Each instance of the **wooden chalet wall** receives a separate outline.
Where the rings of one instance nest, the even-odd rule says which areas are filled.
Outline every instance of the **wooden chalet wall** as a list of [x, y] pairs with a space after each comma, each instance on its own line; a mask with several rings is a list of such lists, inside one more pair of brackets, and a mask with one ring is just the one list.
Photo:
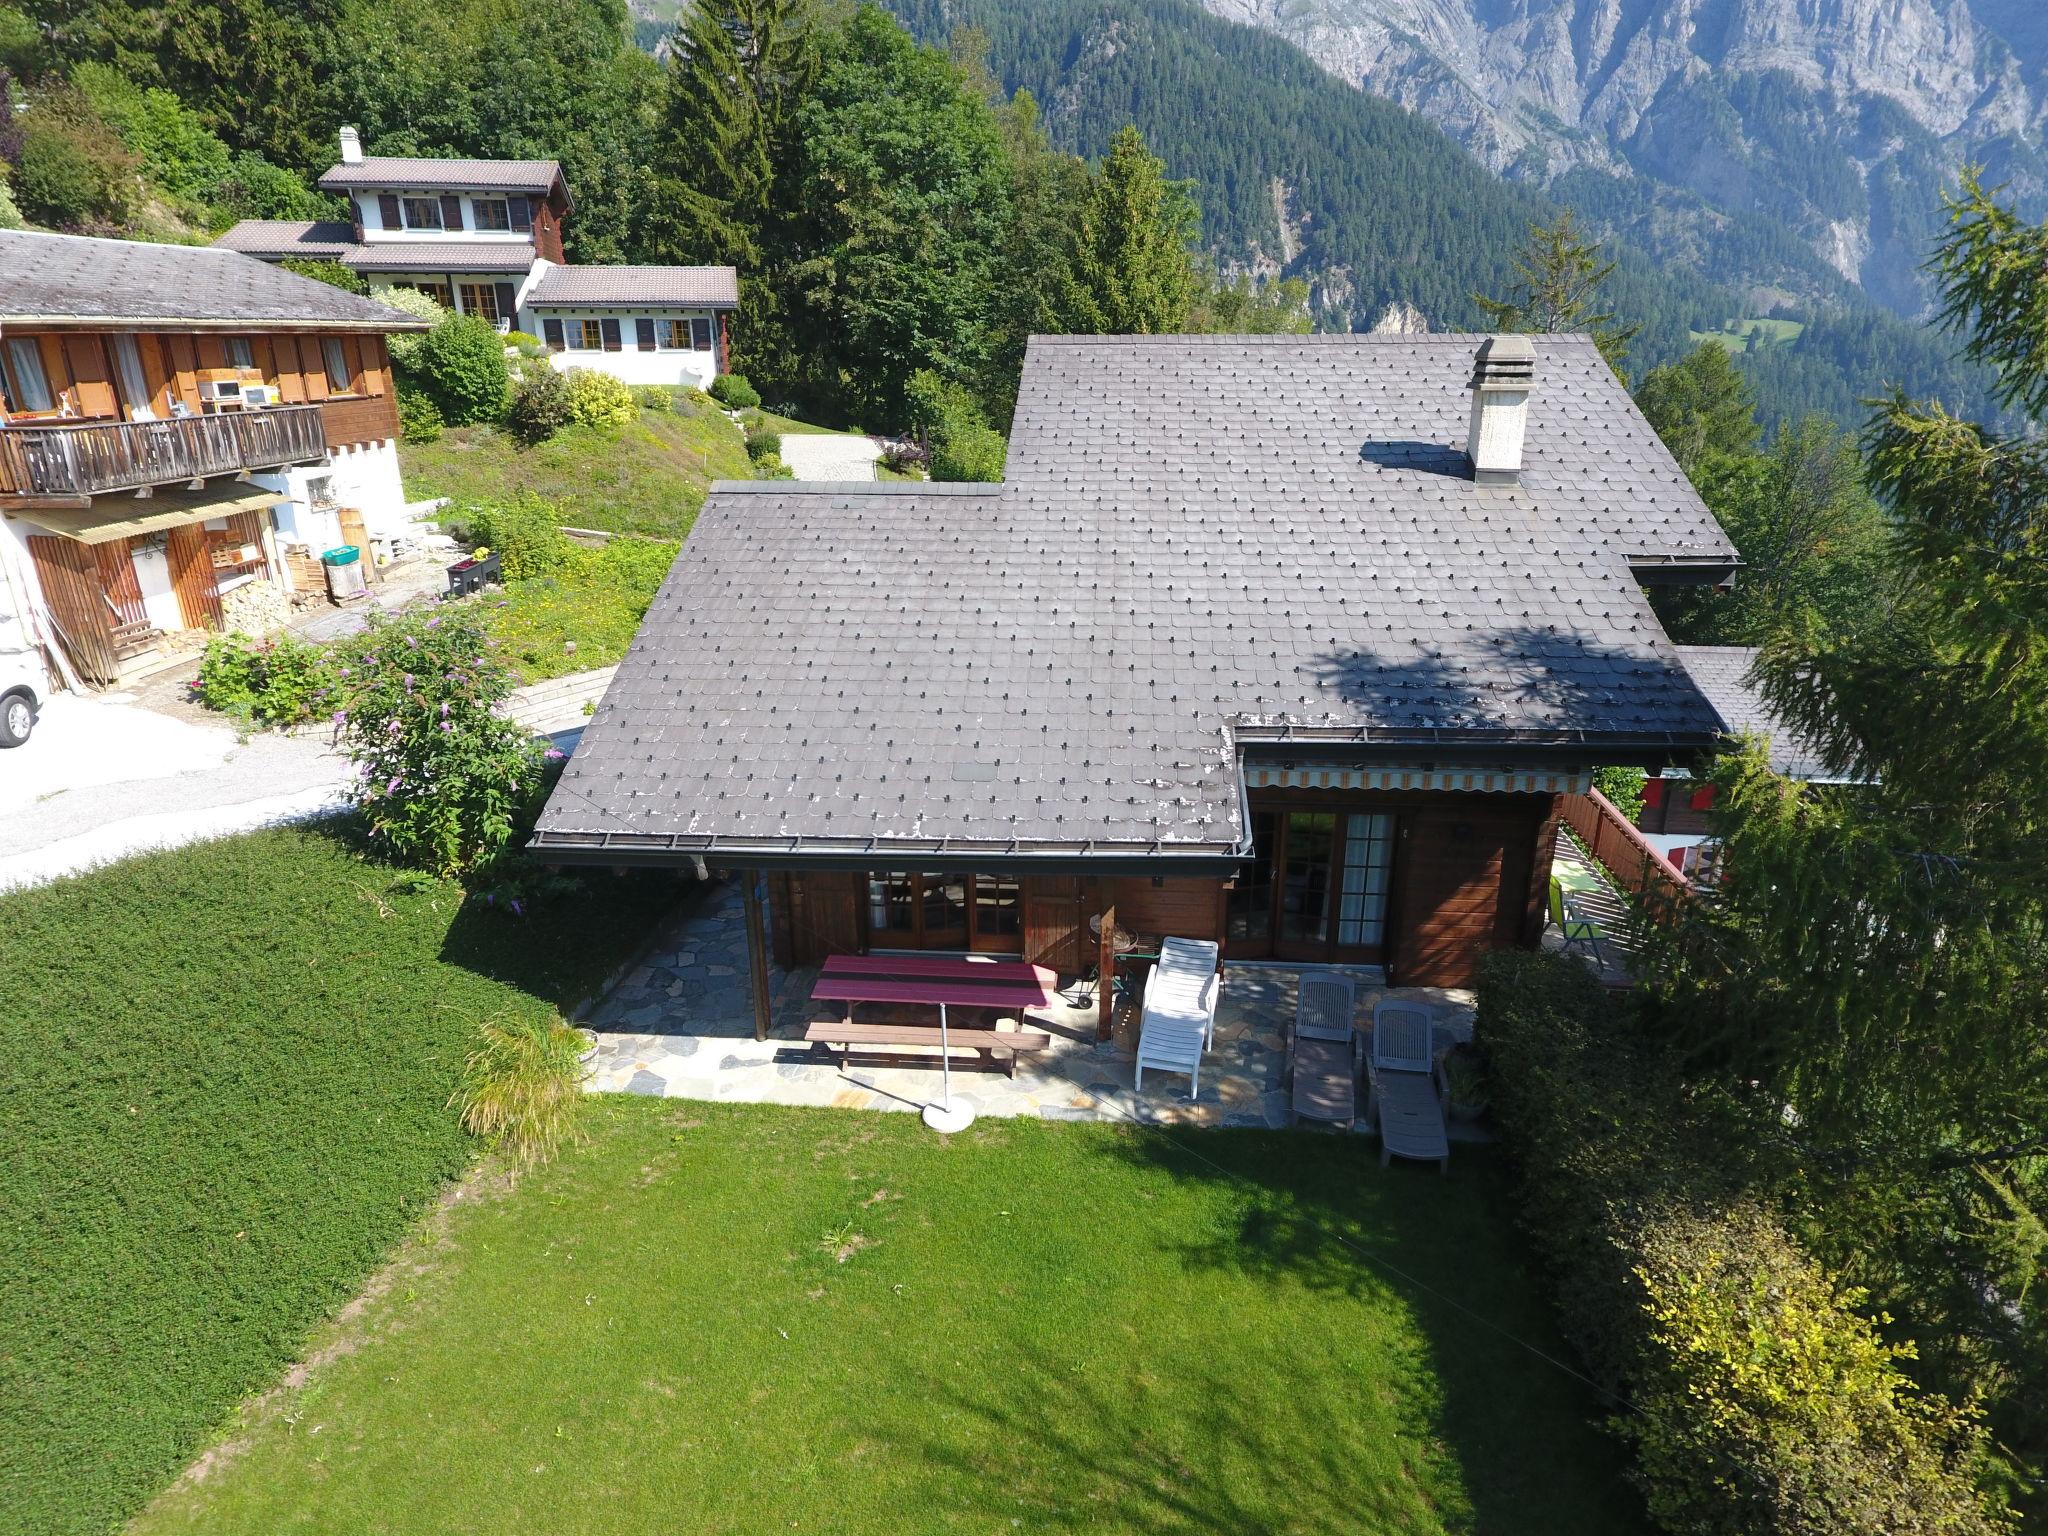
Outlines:
[[[1435, 794], [1352, 796], [1341, 802], [1328, 792], [1289, 792], [1288, 802], [1393, 811], [1400, 819], [1389, 908], [1393, 978], [1400, 985], [1469, 986], [1481, 957], [1491, 949], [1535, 945], [1542, 933], [1561, 796], [1534, 794]], [[1021, 880], [1023, 958], [1073, 976], [1095, 961], [1088, 920], [1113, 906], [1120, 928], [1223, 942], [1227, 959], [1228, 888], [1219, 878], [1072, 875], [1028, 875]], [[775, 958], [781, 966], [815, 965], [831, 954], [866, 950], [869, 943], [863, 873], [839, 871], [779, 871], [768, 882]]]
[[[349, 389], [337, 392], [329, 386], [321, 333], [225, 331], [217, 333], [134, 333], [151, 410], [159, 418], [171, 417], [173, 401], [181, 401], [194, 415], [202, 412], [198, 372], [227, 367], [226, 338], [232, 334], [248, 340], [257, 369], [286, 404], [321, 403], [328, 445], [341, 447], [397, 438], [398, 425], [384, 336], [373, 333], [336, 335], [349, 376]], [[109, 334], [97, 332], [45, 332], [34, 335], [57, 409], [39, 413], [16, 411], [14, 421], [119, 420], [125, 418], [115, 389]], [[68, 395], [73, 414], [64, 416], [61, 406]], [[24, 338], [29, 332], [10, 331], [11, 337]]]

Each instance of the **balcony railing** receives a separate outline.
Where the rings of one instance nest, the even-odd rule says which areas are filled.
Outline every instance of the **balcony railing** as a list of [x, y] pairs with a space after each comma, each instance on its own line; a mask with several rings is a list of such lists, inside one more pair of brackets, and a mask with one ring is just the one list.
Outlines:
[[318, 404], [263, 408], [228, 414], [125, 423], [11, 424], [0, 428], [0, 493], [31, 495], [89, 495], [321, 459], [328, 452]]

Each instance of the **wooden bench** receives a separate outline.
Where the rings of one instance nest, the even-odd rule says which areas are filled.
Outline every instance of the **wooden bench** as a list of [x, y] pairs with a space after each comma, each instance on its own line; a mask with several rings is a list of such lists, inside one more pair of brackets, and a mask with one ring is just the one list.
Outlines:
[[[820, 1020], [808, 1024], [805, 1041], [839, 1046], [842, 1069], [846, 1068], [854, 1047], [887, 1046], [917, 1046], [939, 1048], [942, 1043], [941, 1029], [936, 1026], [854, 1023], [844, 1020]], [[1051, 1045], [1050, 1034], [1026, 1030], [1000, 1031], [982, 1028], [956, 1028], [946, 1030], [946, 1042], [953, 1050], [973, 1050], [993, 1066], [996, 1052], [1008, 1052], [1008, 1073], [1014, 1078], [1017, 1056], [1024, 1051], [1043, 1051]]]

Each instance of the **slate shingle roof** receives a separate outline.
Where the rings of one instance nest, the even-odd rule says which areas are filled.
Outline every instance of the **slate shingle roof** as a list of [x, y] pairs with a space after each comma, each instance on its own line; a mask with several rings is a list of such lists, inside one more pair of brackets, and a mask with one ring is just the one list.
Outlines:
[[47, 323], [278, 325], [384, 330], [422, 330], [424, 323], [407, 314], [228, 249], [10, 231], [0, 233], [0, 325]]
[[901, 855], [930, 846], [1219, 852], [1242, 837], [1237, 747], [1283, 736], [1492, 766], [1544, 745], [1591, 766], [1633, 746], [1685, 751], [1712, 741], [1718, 725], [1631, 577], [1623, 554], [1646, 541], [1725, 550], [1725, 541], [1588, 343], [1542, 337], [1523, 485], [1479, 488], [1463, 465], [1465, 388], [1478, 338], [1035, 338], [1024, 372], [1007, 481], [1002, 487], [804, 487], [768, 482], [716, 487], [541, 821], [542, 843], [649, 842], [682, 850], [858, 848], [880, 839]]
[[738, 300], [736, 270], [729, 266], [588, 266], [556, 265], [546, 270], [528, 295], [528, 304], [539, 307], [668, 307], [737, 308]]
[[318, 184], [322, 190], [339, 191], [357, 188], [382, 188], [428, 190], [481, 190], [546, 194], [560, 179], [559, 164], [552, 160], [503, 160], [367, 156], [357, 163], [336, 163], [321, 175]]
[[1719, 646], [1677, 646], [1678, 654], [1689, 675], [1718, 711], [1730, 736], [1755, 735], [1768, 743], [1768, 759], [1774, 771], [1791, 779], [1826, 782], [1842, 782], [1821, 759], [1811, 742], [1788, 728], [1747, 679], [1759, 651], [1753, 647]]
[[296, 257], [337, 261], [359, 273], [392, 272], [525, 274], [537, 256], [531, 240], [421, 241], [355, 242], [351, 225], [337, 221], [284, 221], [244, 220], [218, 238], [214, 245], [268, 260]]
[[287, 256], [319, 260], [342, 260], [356, 245], [353, 228], [347, 221], [306, 221], [249, 219], [240, 221], [215, 240], [216, 246], [263, 258], [279, 259]]

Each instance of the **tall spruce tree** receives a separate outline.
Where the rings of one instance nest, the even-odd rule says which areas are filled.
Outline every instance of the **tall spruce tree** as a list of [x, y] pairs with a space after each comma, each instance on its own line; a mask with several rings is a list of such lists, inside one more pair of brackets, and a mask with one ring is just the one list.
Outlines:
[[2030, 431], [2010, 436], [1892, 392], [1864, 436], [1870, 476], [1891, 517], [1884, 559], [1896, 597], [1830, 629], [1802, 613], [1786, 616], [1764, 649], [1758, 677], [1775, 711], [1849, 787], [1785, 783], [1753, 752], [1722, 764], [1718, 825], [1726, 877], [1677, 932], [1669, 1014], [1703, 1059], [1768, 1095], [1768, 1124], [1795, 1149], [1810, 1219], [1840, 1262], [1920, 1344], [1923, 1371], [1957, 1394], [1986, 1393], [2000, 1440], [2023, 1462], [2048, 1455], [2048, 1184], [2048, 457], [2037, 431], [2048, 395], [2048, 228], [2025, 226], [1970, 178], [1951, 206], [1952, 224], [1932, 264], [1967, 352], [1997, 370], [1999, 399], [2030, 419]]
[[1613, 311], [1600, 308], [1600, 291], [1617, 269], [1617, 261], [1605, 258], [1598, 242], [1583, 236], [1569, 207], [1548, 224], [1531, 224], [1527, 240], [1515, 258], [1516, 282], [1506, 298], [1472, 297], [1492, 328], [1499, 331], [1589, 334], [1610, 366], [1618, 371], [1639, 326], [1618, 324]]
[[774, 238], [779, 172], [791, 157], [795, 112], [815, 79], [818, 57], [814, 0], [696, 0], [682, 15], [674, 34], [663, 98], [664, 121], [656, 152], [657, 196], [645, 242], [655, 257], [673, 262], [731, 264], [748, 274], [759, 270]]
[[1080, 214], [1063, 330], [1107, 334], [1164, 334], [1184, 331], [1203, 283], [1193, 248], [1200, 218], [1190, 184], [1167, 180], [1164, 162], [1152, 153], [1135, 125], [1126, 124], [1114, 137], [1109, 151], [1094, 174]]

